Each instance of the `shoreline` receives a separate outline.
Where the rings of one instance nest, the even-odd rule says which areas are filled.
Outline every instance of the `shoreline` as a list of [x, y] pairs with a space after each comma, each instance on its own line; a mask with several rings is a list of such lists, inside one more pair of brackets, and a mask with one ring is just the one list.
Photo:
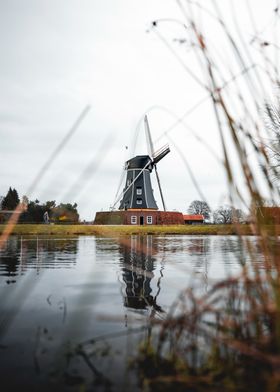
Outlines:
[[[239, 225], [239, 226], [231, 224], [225, 225], [192, 225], [148, 226], [144, 226], [118, 225], [114, 226], [104, 225], [79, 225], [29, 224], [18, 224], [13, 228], [12, 235], [48, 235], [52, 236], [55, 235], [59, 236], [64, 235], [98, 235], [102, 236], [121, 235], [134, 235], [139, 234], [146, 235], [151, 234], [174, 235], [178, 234], [185, 235], [253, 235], [250, 225]], [[0, 233], [1, 235], [6, 225], [0, 224]], [[277, 232], [280, 233], [280, 226]]]

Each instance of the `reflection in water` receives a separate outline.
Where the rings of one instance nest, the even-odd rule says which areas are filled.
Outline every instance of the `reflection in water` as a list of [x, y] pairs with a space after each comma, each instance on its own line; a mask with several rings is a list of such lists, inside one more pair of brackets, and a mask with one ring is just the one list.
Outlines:
[[210, 238], [205, 236], [205, 237], [196, 238], [192, 238], [190, 242], [188, 247], [188, 251], [190, 254], [199, 256], [204, 255], [209, 252], [210, 244]]
[[5, 253], [2, 256], [0, 252], [0, 261], [1, 265], [0, 270], [0, 275], [5, 276], [9, 278], [6, 282], [9, 284], [9, 283], [13, 283], [17, 280], [13, 279], [17, 274], [18, 266], [19, 262], [17, 254], [18, 254], [18, 244], [16, 238], [11, 238], [9, 242], [8, 241], [6, 246]]
[[[157, 304], [157, 298], [160, 291], [160, 278], [158, 282], [158, 289], [157, 293], [153, 295], [151, 286], [151, 282], [154, 276], [155, 265], [154, 267], [155, 260], [152, 253], [156, 253], [155, 247], [156, 243], [153, 243], [153, 236], [140, 236], [132, 235], [125, 245], [121, 245], [120, 250], [122, 255], [121, 260], [123, 280], [125, 284], [125, 289], [123, 294], [124, 298], [124, 306], [129, 308], [140, 309], [147, 309], [147, 307], [151, 307], [157, 311], [162, 311], [161, 307]], [[161, 271], [161, 278], [162, 276], [162, 269]]]
[[22, 275], [30, 269], [35, 269], [39, 275], [40, 270], [48, 268], [54, 269], [59, 268], [71, 268], [76, 264], [77, 244], [77, 239], [60, 239], [32, 238], [27, 239], [16, 237], [11, 237], [0, 252], [0, 277], [7, 277], [6, 283], [16, 283], [16, 276]]
[[208, 257], [210, 250], [210, 238], [205, 236], [206, 237], [197, 238], [193, 238], [190, 242], [189, 246], [188, 247], [188, 253], [196, 260], [195, 265], [195, 269], [196, 271], [200, 271], [202, 275], [202, 281], [205, 293], [208, 289], [208, 263], [209, 265]]
[[[11, 237], [0, 253], [0, 369], [1, 385], [12, 385], [7, 390], [19, 390], [24, 386], [26, 390], [110, 390], [97, 388], [92, 382], [102, 375], [108, 375], [113, 384], [112, 391], [127, 390], [140, 391], [132, 374], [129, 385], [126, 378], [128, 374], [126, 366], [128, 358], [138, 349], [140, 334], [149, 333], [147, 320], [154, 316], [165, 319], [164, 314], [157, 314], [163, 309], [168, 312], [174, 304], [174, 299], [187, 288], [194, 288], [199, 295], [206, 290], [209, 278], [209, 286], [227, 276], [227, 271], [239, 272], [239, 260], [248, 259], [249, 255], [243, 252], [238, 237], [200, 236], [146, 236], [136, 235], [122, 238], [86, 237], [61, 239], [57, 238], [29, 238]], [[253, 247], [256, 240], [251, 237], [247, 239]], [[73, 383], [64, 389], [64, 382]], [[119, 296], [121, 281], [122, 297]], [[89, 364], [93, 373], [89, 372]], [[253, 262], [258, 262], [259, 256]]]

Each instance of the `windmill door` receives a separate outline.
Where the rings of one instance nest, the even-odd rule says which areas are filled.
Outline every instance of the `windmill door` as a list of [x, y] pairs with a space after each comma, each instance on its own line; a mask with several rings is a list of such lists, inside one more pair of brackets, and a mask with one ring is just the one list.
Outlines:
[[144, 225], [144, 217], [142, 216], [140, 216], [140, 225]]

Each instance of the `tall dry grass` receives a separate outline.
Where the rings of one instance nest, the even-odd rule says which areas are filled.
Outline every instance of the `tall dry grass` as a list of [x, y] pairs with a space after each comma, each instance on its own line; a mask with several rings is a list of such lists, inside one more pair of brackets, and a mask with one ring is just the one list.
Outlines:
[[[151, 29], [179, 61], [189, 76], [196, 80], [200, 87], [204, 89], [211, 102], [219, 135], [223, 157], [223, 163], [228, 185], [228, 196], [231, 204], [247, 206], [251, 213], [251, 228], [257, 237], [257, 247], [262, 259], [256, 264], [257, 253], [242, 234], [240, 226], [236, 226], [244, 247], [249, 251], [251, 262], [240, 260], [241, 272], [238, 276], [214, 284], [205, 295], [188, 288], [178, 297], [164, 320], [151, 319], [151, 334], [140, 348], [135, 364], [143, 384], [149, 390], [168, 390], [175, 387], [179, 390], [202, 391], [206, 390], [219, 391], [275, 391], [280, 389], [280, 242], [274, 224], [267, 225], [262, 209], [267, 200], [274, 205], [279, 205], [279, 171], [273, 169], [275, 165], [275, 155], [271, 156], [269, 147], [280, 131], [271, 99], [279, 83], [277, 63], [279, 48], [274, 40], [268, 41], [263, 29], [255, 23], [254, 12], [249, 1], [244, 2], [253, 33], [250, 38], [244, 34], [239, 18], [237, 5], [231, 2], [232, 25], [228, 25], [217, 1], [201, 2], [177, 0], [182, 17], [182, 29], [185, 33], [181, 43], [191, 48], [197, 61], [197, 70], [190, 69], [186, 59], [173, 47], [174, 43], [168, 38], [167, 19], [154, 21]], [[218, 33], [228, 57], [226, 61], [209, 37], [205, 20], [210, 21]], [[277, 6], [271, 12], [271, 22], [272, 37], [276, 38], [279, 21], [279, 10]]]

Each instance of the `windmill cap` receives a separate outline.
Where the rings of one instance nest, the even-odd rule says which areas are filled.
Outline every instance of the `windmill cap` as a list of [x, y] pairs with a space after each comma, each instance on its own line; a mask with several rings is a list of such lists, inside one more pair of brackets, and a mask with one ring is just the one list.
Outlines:
[[142, 156], [137, 156], [131, 159], [126, 162], [127, 166], [127, 169], [143, 169], [146, 165], [148, 166], [145, 168], [149, 169], [149, 165], [146, 164], [148, 164], [151, 160], [152, 159], [148, 156], [150, 155], [140, 155]]

